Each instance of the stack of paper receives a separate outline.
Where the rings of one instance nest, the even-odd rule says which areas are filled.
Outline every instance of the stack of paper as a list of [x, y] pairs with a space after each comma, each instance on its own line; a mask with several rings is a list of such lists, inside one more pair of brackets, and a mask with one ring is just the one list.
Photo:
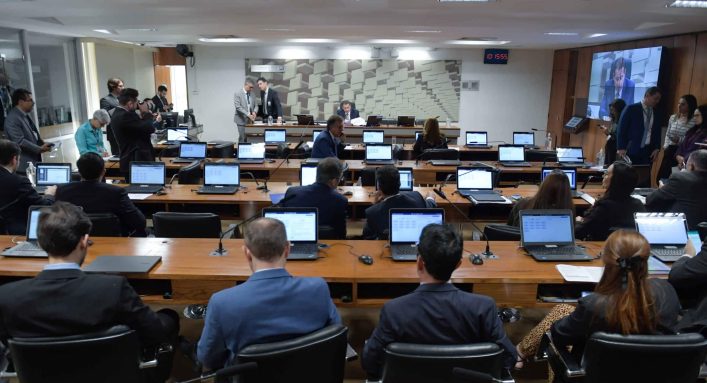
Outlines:
[[650, 255], [648, 263], [649, 273], [651, 275], [666, 275], [670, 273], [670, 268], [658, 259]]
[[585, 266], [577, 266], [562, 264], [557, 264], [556, 268], [567, 282], [583, 282], [598, 283], [601, 278], [604, 269], [603, 267]]

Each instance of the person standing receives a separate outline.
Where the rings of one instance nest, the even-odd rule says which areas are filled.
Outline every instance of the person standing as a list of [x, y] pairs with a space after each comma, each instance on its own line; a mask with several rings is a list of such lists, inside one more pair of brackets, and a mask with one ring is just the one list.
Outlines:
[[655, 158], [660, 148], [661, 124], [661, 117], [659, 113], [655, 108], [661, 99], [662, 93], [658, 87], [652, 87], [647, 89], [641, 102], [630, 105], [624, 110], [619, 120], [617, 136], [617, 160], [623, 160], [627, 154], [633, 165], [650, 165]]
[[278, 122], [276, 123], [281, 123], [283, 119], [283, 109], [277, 92], [269, 88], [269, 83], [267, 79], [261, 77], [257, 79], [257, 84], [260, 90], [260, 95], [261, 105], [259, 109], [259, 114], [266, 122], [269, 116]]
[[[151, 134], [155, 132], [155, 127], [153, 123], [153, 115], [149, 110], [148, 104], [144, 102], [138, 102], [139, 95], [137, 90], [130, 88], [125, 88], [119, 97], [120, 104], [115, 110], [112, 117], [112, 125], [118, 142], [120, 143], [120, 171], [122, 175], [127, 176], [129, 172], [129, 165], [131, 161], [155, 161], [154, 151], [151, 140]], [[161, 121], [159, 114], [155, 117], [157, 122]], [[138, 113], [135, 113], [137, 108]]]
[[12, 103], [11, 99], [12, 89], [9, 83], [9, 81], [5, 73], [0, 72], [0, 137], [3, 137], [4, 121], [7, 115], [12, 107]]
[[152, 102], [154, 105], [154, 110], [159, 113], [162, 112], [171, 112], [173, 109], [173, 104], [168, 101], [166, 97], [168, 90], [165, 84], [163, 84], [158, 87], [156, 95], [152, 98]]
[[693, 117], [697, 108], [697, 100], [693, 95], [688, 94], [681, 97], [678, 104], [678, 112], [670, 117], [663, 147], [664, 150], [662, 162], [657, 176], [658, 180], [668, 178], [672, 171], [672, 167], [679, 165], [676, 159], [676, 153], [678, 149], [678, 145], [682, 142], [685, 137], [686, 132], [695, 126], [695, 118]]
[[626, 106], [626, 102], [622, 99], [615, 99], [609, 106], [611, 125], [608, 126], [604, 125], [599, 125], [600, 128], [605, 135], [607, 135], [607, 141], [605, 145], [605, 165], [611, 165], [616, 161], [617, 143], [616, 137], [618, 124], [619, 119], [623, 110]]
[[254, 95], [250, 94], [254, 86], [253, 80], [245, 80], [243, 88], [235, 93], [234, 98], [235, 113], [234, 118], [234, 122], [236, 123], [238, 130], [238, 142], [247, 142], [245, 127], [248, 124], [254, 122], [257, 114], [257, 109]]
[[[100, 103], [100, 108], [107, 111], [111, 117], [115, 108], [119, 106], [118, 98], [124, 88], [124, 82], [119, 78], [111, 78], [107, 80], [107, 85], [109, 92], [105, 97], [101, 98]], [[115, 155], [119, 155], [120, 146], [116, 138], [110, 123], [107, 127], [107, 138], [110, 145], [111, 153]]]
[[30, 114], [35, 104], [31, 92], [25, 89], [16, 89], [12, 95], [12, 102], [14, 107], [8, 114], [4, 123], [5, 133], [8, 139], [18, 144], [21, 149], [20, 163], [17, 172], [21, 174], [25, 173], [29, 161], [36, 163], [42, 161], [42, 153], [50, 151], [53, 145], [46, 143], [42, 140], [36, 125], [32, 119]]
[[702, 104], [694, 112], [695, 125], [686, 132], [683, 140], [678, 147], [676, 151], [676, 160], [680, 169], [684, 169], [686, 164], [686, 160], [690, 155], [693, 152], [701, 148], [697, 143], [707, 143], [707, 122], [705, 122], [707, 118], [707, 104]]

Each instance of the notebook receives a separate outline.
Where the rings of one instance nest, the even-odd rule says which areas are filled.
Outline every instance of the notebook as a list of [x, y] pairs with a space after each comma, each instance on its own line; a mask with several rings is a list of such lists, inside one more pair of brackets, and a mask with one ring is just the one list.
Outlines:
[[[409, 167], [400, 167], [396, 169], [398, 169], [400, 182], [400, 191], [412, 191], [414, 186], [413, 169]], [[376, 176], [376, 191], [379, 187]]]
[[545, 180], [545, 178], [555, 170], [558, 169], [560, 170], [568, 177], [571, 191], [573, 198], [581, 198], [583, 193], [577, 191], [577, 172], [576, 168], [562, 167], [563, 168], [546, 167], [542, 167], [541, 172], [541, 182]]
[[466, 147], [489, 148], [488, 141], [487, 132], [475, 131], [467, 131], [466, 134]]
[[688, 239], [688, 230], [685, 215], [684, 213], [634, 213], [636, 230], [644, 236], [648, 241], [650, 245], [652, 255], [664, 262], [674, 262], [685, 253], [685, 249]]
[[576, 246], [574, 236], [574, 218], [571, 210], [524, 210], [520, 211], [521, 246], [537, 261], [589, 261], [593, 258], [588, 255], [582, 247]]
[[585, 163], [585, 159], [583, 153], [583, 147], [556, 147], [557, 161], [561, 166], [566, 165], [579, 166], [584, 167], [588, 167], [592, 164]]
[[373, 165], [392, 165], [396, 162], [393, 159], [393, 154], [392, 145], [388, 144], [370, 144], [366, 145], [365, 152], [365, 160], [366, 164]]
[[532, 148], [535, 147], [534, 132], [513, 132], [513, 145], [521, 145], [528, 148]]
[[300, 186], [304, 186], [312, 184], [316, 182], [317, 168], [317, 164], [312, 164], [302, 163], [300, 169]]
[[36, 164], [36, 185], [35, 189], [39, 194], [43, 194], [49, 186], [69, 183], [71, 180], [71, 164], [67, 163], [43, 163], [41, 162]]
[[264, 140], [266, 145], [275, 145], [286, 142], [286, 129], [265, 129], [264, 134]]
[[190, 163], [196, 160], [202, 160], [206, 158], [207, 150], [207, 142], [192, 142], [194, 143], [181, 142], [179, 149], [179, 156], [171, 161], [174, 163]]
[[237, 148], [238, 162], [241, 163], [245, 163], [260, 164], [264, 163], [265, 157], [265, 145], [262, 143], [239, 143]]
[[493, 190], [494, 171], [488, 168], [462, 167], [457, 167], [457, 188], [459, 194], [477, 203], [492, 202], [505, 202], [506, 200], [497, 192]]
[[197, 190], [197, 194], [232, 194], [236, 193], [240, 185], [240, 165], [235, 163], [206, 163], [204, 166], [204, 185]]
[[367, 130], [363, 131], [363, 143], [366, 144], [373, 144], [384, 143], [384, 131], [382, 130]]
[[499, 161], [501, 165], [508, 167], [530, 167], [531, 165], [525, 161], [525, 147], [521, 145], [498, 145]]
[[83, 267], [83, 272], [94, 273], [148, 273], [157, 263], [161, 262], [161, 256], [131, 256], [109, 255], [102, 255], [104, 256], [99, 256], [89, 264]]
[[164, 188], [166, 168], [164, 162], [134, 162], [136, 161], [130, 163], [130, 179], [130, 185], [125, 188], [128, 193], [145, 193], [149, 194], [156, 193]]
[[29, 206], [26, 233], [26, 241], [22, 242], [3, 252], [1, 255], [11, 257], [48, 257], [47, 253], [39, 247], [37, 240], [37, 229], [42, 208], [47, 206]]
[[417, 246], [423, 228], [429, 224], [440, 224], [444, 223], [444, 210], [435, 208], [429, 209], [399, 209], [395, 208], [389, 210], [389, 236], [391, 256], [394, 261], [415, 261], [417, 257]]
[[285, 226], [287, 234], [287, 238], [291, 245], [288, 260], [313, 260], [317, 259], [318, 245], [318, 213], [316, 208], [266, 208], [262, 211], [264, 217], [276, 219], [282, 222]]

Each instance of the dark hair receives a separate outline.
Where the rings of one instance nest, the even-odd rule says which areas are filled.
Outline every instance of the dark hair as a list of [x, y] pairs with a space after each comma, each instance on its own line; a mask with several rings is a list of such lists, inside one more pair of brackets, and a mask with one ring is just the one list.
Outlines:
[[553, 170], [542, 182], [535, 196], [529, 199], [525, 206], [526, 209], [569, 209], [575, 212], [572, 196], [569, 178], [561, 170], [557, 171]]
[[428, 118], [425, 122], [423, 128], [423, 140], [435, 146], [439, 145], [442, 141], [442, 135], [440, 131], [438, 119], [434, 118]]
[[347, 100], [343, 100], [340, 104], [340, 108], [343, 109], [343, 106], [346, 105], [351, 105], [352, 107], [352, 105], [351, 101]]
[[57, 201], [50, 207], [43, 209], [40, 215], [37, 229], [38, 241], [41, 248], [51, 255], [61, 257], [69, 255], [76, 247], [80, 240], [86, 235], [90, 233], [92, 225], [90, 220], [81, 208], [67, 202]]
[[120, 82], [124, 82], [119, 78], [111, 78], [107, 80], [107, 85], [109, 93], [112, 93], [115, 88], [117, 87]]
[[161, 85], [157, 87], [158, 92], [159, 92], [166, 91], [164, 92], [168, 91], [167, 87], [165, 85]]
[[78, 171], [83, 179], [88, 180], [98, 180], [102, 176], [104, 169], [104, 161], [102, 157], [97, 154], [93, 152], [85, 152], [77, 161], [77, 165]]
[[400, 177], [398, 169], [394, 166], [390, 165], [385, 166], [381, 167], [376, 170], [376, 181], [379, 189], [383, 194], [388, 196], [398, 194], [400, 190]]
[[268, 80], [263, 77], [259, 77], [256, 81], [257, 82], [262, 82], [260, 81], [267, 83], [268, 83]]
[[418, 252], [424, 263], [424, 267], [429, 274], [437, 280], [442, 281], [446, 281], [450, 279], [453, 272], [457, 267], [462, 257], [463, 244], [460, 235], [453, 226], [446, 224], [429, 224], [423, 228], [418, 247]]
[[620, 68], [626, 68], [626, 65], [624, 57], [618, 57], [618, 58], [614, 60], [612, 64], [611, 69], [610, 77], [613, 77], [615, 71]]
[[281, 221], [275, 219], [262, 217], [255, 220], [247, 225], [244, 231], [244, 238], [245, 246], [249, 249], [253, 256], [259, 260], [267, 262], [271, 262], [276, 260], [282, 256], [285, 250], [289, 245], [287, 238], [286, 229], [284, 225]]
[[320, 183], [326, 183], [333, 179], [340, 179], [342, 175], [343, 169], [341, 163], [337, 158], [333, 157], [329, 157], [322, 160], [317, 164], [316, 177], [316, 181]]
[[327, 130], [331, 130], [332, 127], [338, 122], [342, 123], [343, 125], [343, 119], [338, 115], [331, 115], [327, 120]]
[[12, 141], [5, 139], [0, 139], [0, 165], [9, 165], [13, 158], [14, 157], [19, 157], [21, 153], [21, 149], [18, 144]]
[[680, 98], [685, 100], [686, 104], [687, 102], [688, 110], [687, 119], [688, 121], [692, 119], [694, 115], [695, 109], [697, 109], [697, 100], [695, 96], [691, 94], [687, 94], [680, 97]]
[[138, 100], [139, 94], [137, 90], [132, 88], [125, 88], [120, 94], [118, 97], [118, 100], [121, 105], [125, 105], [129, 102], [137, 102]]
[[630, 196], [635, 188], [638, 181], [638, 175], [635, 169], [630, 165], [622, 161], [617, 161], [612, 164], [613, 168], [612, 177], [609, 186], [606, 191], [604, 198], [609, 198], [615, 200], [624, 200], [631, 197]]
[[646, 96], [653, 96], [657, 93], [662, 95], [662, 92], [658, 87], [654, 86], [653, 87], [649, 87], [644, 94], [644, 98]]
[[626, 102], [623, 99], [619, 98], [612, 101], [609, 106], [615, 111], [611, 113], [611, 109], [610, 110], [611, 118], [613, 122], [618, 122], [619, 119], [623, 111], [626, 106]]
[[33, 93], [29, 91], [29, 90], [21, 88], [19, 88], [14, 91], [13, 92], [11, 97], [13, 106], [17, 106], [19, 103], [19, 101], [27, 101], [27, 98]]
[[690, 154], [688, 158], [688, 162], [692, 162], [697, 170], [702, 171], [707, 171], [707, 149], [699, 149], [694, 151]]

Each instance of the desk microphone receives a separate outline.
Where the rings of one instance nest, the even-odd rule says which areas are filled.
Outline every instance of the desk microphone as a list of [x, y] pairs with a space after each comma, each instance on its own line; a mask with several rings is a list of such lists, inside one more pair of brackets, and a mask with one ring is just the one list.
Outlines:
[[169, 145], [162, 149], [158, 154], [158, 161], [162, 162], [162, 156], [165, 151], [170, 150], [174, 150], [179, 149], [181, 144], [172, 144], [174, 145]]
[[255, 177], [254, 173], [250, 172], [241, 172], [242, 175], [246, 175], [250, 176], [255, 182], [257, 187], [258, 186], [259, 187], [260, 185], [257, 178]]
[[293, 150], [289, 152], [285, 159], [271, 172], [269, 172], [268, 176], [264, 179], [264, 183], [262, 186], [258, 186], [257, 189], [267, 193], [268, 192], [270, 191], [267, 186], [267, 184], [270, 178], [280, 169], [285, 162], [289, 163], [289, 157], [299, 149], [304, 142], [305, 141], [301, 140], [299, 142]]
[[585, 189], [586, 185], [592, 180], [594, 179], [598, 179], [599, 177], [592, 175], [590, 175], [585, 181], [582, 185], [581, 189]]

